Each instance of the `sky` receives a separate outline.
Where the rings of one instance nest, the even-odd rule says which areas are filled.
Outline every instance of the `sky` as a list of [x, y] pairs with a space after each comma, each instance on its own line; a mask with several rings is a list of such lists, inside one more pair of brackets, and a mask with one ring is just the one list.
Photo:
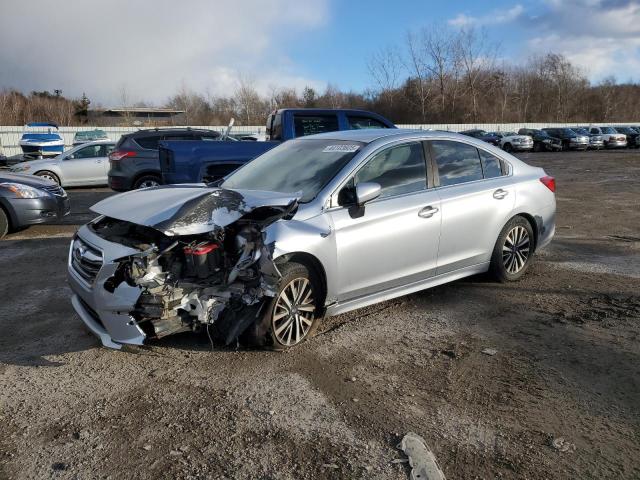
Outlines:
[[473, 26], [483, 29], [499, 49], [499, 58], [519, 64], [531, 56], [552, 51], [563, 54], [580, 67], [593, 83], [613, 75], [618, 81], [640, 81], [640, 0], [543, 0], [523, 1], [349, 0], [180, 0], [0, 0], [0, 88], [15, 88], [22, 91], [62, 89], [64, 96], [78, 97], [85, 91], [94, 105], [115, 106], [141, 101], [161, 105], [181, 88], [209, 95], [232, 95], [242, 81], [266, 95], [276, 87], [315, 88], [321, 91], [330, 83], [344, 90], [360, 91], [374, 86], [367, 68], [368, 59], [379, 49], [404, 43], [407, 32], [436, 24], [452, 27]]

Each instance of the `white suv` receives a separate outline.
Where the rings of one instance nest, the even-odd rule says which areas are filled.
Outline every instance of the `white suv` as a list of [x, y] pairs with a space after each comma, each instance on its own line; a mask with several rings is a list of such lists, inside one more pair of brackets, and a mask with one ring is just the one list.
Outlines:
[[533, 149], [533, 140], [530, 136], [518, 134], [514, 132], [494, 132], [494, 134], [500, 137], [500, 141], [499, 146], [504, 150], [508, 152], [521, 151], [529, 151]]

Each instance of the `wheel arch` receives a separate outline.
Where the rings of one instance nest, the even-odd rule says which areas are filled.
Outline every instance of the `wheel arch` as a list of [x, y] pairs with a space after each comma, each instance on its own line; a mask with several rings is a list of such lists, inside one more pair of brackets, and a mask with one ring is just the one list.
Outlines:
[[[530, 225], [532, 229], [534, 238], [533, 239], [533, 251], [535, 252], [536, 248], [537, 248], [540, 231], [540, 227], [538, 222], [534, 216], [528, 213], [524, 212], [518, 212], [511, 216], [504, 225], [505, 225], [509, 222], [514, 218], [519, 216], [527, 220]], [[539, 222], [542, 222], [542, 218], [540, 217]]]
[[4, 198], [0, 197], [0, 208], [6, 216], [8, 220], [9, 225], [8, 226], [8, 230], [11, 231], [16, 228], [17, 218], [14, 210], [11, 206], [10, 203], [5, 201]]
[[321, 302], [319, 303], [322, 307], [322, 311], [321, 314], [324, 315], [326, 297], [328, 289], [327, 282], [327, 276], [324, 267], [318, 258], [311, 254], [306, 252], [296, 251], [298, 252], [293, 252], [287, 253], [275, 259], [274, 262], [276, 266], [290, 262], [294, 262], [302, 264], [313, 271], [320, 281], [321, 291], [320, 298]]
[[60, 173], [60, 172], [55, 170], [51, 168], [43, 168], [39, 170], [38, 170], [32, 174], [35, 176], [42, 173], [49, 173], [55, 175], [58, 179], [60, 186], [64, 186], [63, 183], [63, 178]]
[[132, 187], [135, 185], [138, 180], [145, 176], [152, 176], [157, 177], [161, 184], [162, 182], [162, 175], [161, 171], [155, 170], [144, 170], [144, 171], [137, 173], [133, 178], [131, 183]]

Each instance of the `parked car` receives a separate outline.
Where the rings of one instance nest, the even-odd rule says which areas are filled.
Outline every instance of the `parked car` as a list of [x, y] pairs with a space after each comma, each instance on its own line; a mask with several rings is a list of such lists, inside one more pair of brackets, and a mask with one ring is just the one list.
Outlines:
[[105, 131], [98, 129], [87, 131], [79, 131], [75, 133], [73, 143], [73, 147], [84, 143], [102, 140], [110, 140]]
[[70, 204], [66, 192], [59, 186], [45, 179], [24, 175], [18, 175], [4, 171], [0, 173], [0, 238], [4, 237], [7, 233], [13, 230], [61, 218], [70, 212]]
[[586, 150], [589, 146], [590, 139], [588, 135], [581, 135], [569, 128], [563, 127], [561, 128], [543, 128], [542, 130], [552, 137], [559, 138], [562, 143], [563, 150]]
[[102, 140], [79, 145], [54, 158], [21, 162], [11, 167], [10, 172], [35, 175], [49, 180], [64, 187], [71, 186], [107, 185], [107, 173], [109, 168], [108, 155], [115, 149], [115, 142]]
[[531, 137], [526, 135], [521, 135], [514, 132], [490, 132], [490, 135], [497, 135], [500, 139], [499, 147], [508, 152], [521, 151], [530, 151], [533, 147], [533, 141]]
[[168, 184], [207, 182], [216, 181], [265, 152], [285, 141], [314, 134], [342, 130], [356, 130], [376, 128], [396, 128], [394, 124], [380, 115], [367, 111], [343, 109], [279, 109], [268, 116], [266, 129], [268, 141], [247, 141], [233, 143], [221, 142], [217, 143], [201, 142], [174, 142], [166, 141], [160, 143], [160, 164], [162, 171], [163, 183]]
[[492, 133], [486, 132], [485, 130], [477, 129], [471, 129], [473, 130], [468, 130], [460, 132], [460, 134], [468, 136], [482, 140], [495, 146], [500, 146], [500, 137]]
[[616, 126], [614, 128], [617, 132], [626, 136], [627, 143], [627, 147], [632, 148], [637, 148], [637, 143], [640, 133], [634, 129], [630, 127], [624, 127]]
[[123, 191], [160, 185], [162, 183], [160, 165], [158, 155], [158, 145], [161, 140], [191, 140], [218, 141], [222, 137], [219, 132], [203, 129], [179, 128], [167, 128], [165, 129], [149, 129], [123, 135], [118, 142], [115, 149], [109, 156], [110, 168], [108, 174], [108, 183], [110, 188], [116, 191]]
[[617, 132], [613, 127], [607, 126], [596, 127], [596, 126], [589, 127], [589, 133], [602, 136], [604, 143], [605, 148], [623, 148], [627, 146], [627, 140], [626, 135]]
[[571, 127], [572, 130], [581, 135], [585, 135], [589, 137], [589, 145], [588, 149], [599, 150], [604, 148], [604, 140], [602, 136], [597, 134], [590, 134], [588, 127]]
[[528, 165], [509, 154], [482, 141], [450, 132], [379, 129], [328, 133], [286, 141], [229, 175], [218, 188], [197, 184], [163, 186], [112, 196], [91, 207], [101, 216], [79, 230], [70, 247], [68, 278], [73, 293], [72, 304], [81, 319], [106, 347], [120, 348], [122, 344], [139, 344], [177, 332], [206, 330], [229, 343], [239, 338], [248, 343], [286, 350], [311, 336], [323, 316], [346, 312], [488, 270], [500, 282], [520, 279], [532, 263], [533, 254], [552, 240], [555, 228], [555, 180], [542, 169]]
[[548, 151], [555, 151], [562, 150], [562, 142], [559, 138], [553, 137], [541, 130], [537, 129], [533, 129], [521, 128], [518, 132], [519, 135], [526, 135], [531, 137], [533, 141], [533, 152]]

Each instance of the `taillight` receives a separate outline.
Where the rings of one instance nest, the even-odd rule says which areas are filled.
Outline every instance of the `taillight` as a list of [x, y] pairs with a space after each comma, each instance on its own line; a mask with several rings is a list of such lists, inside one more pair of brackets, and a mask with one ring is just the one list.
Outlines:
[[555, 192], [556, 190], [556, 185], [555, 178], [550, 176], [544, 176], [539, 179], [550, 191]]
[[124, 158], [129, 157], [133, 157], [137, 156], [137, 152], [133, 151], [119, 150], [115, 150], [109, 154], [109, 160], [112, 161], [118, 161]]

